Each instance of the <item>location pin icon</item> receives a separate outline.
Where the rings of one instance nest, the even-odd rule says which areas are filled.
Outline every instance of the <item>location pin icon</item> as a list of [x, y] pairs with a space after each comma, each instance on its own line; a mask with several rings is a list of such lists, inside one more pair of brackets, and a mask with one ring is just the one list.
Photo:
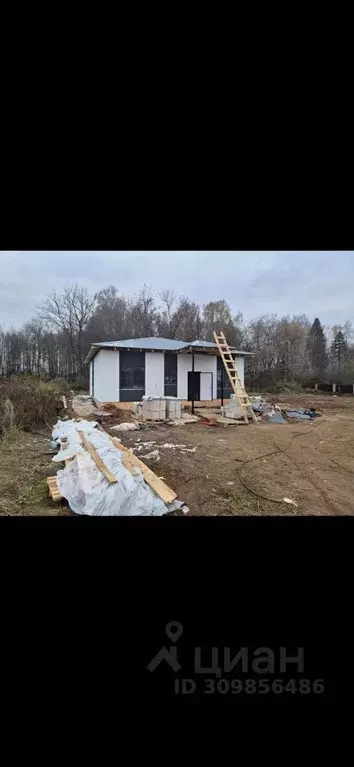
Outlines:
[[176, 621], [170, 621], [166, 626], [165, 630], [166, 634], [171, 641], [175, 642], [179, 639], [182, 634], [183, 630], [183, 628], [182, 624]]

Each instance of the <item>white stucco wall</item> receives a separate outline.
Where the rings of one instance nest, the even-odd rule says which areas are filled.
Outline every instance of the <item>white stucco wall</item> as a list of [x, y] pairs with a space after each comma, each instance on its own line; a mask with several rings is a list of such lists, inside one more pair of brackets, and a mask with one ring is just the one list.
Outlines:
[[[236, 355], [235, 361], [237, 370], [241, 380], [243, 387], [244, 385], [244, 358], [242, 357], [237, 357]], [[228, 386], [229, 388], [230, 386], [230, 380], [227, 373], [225, 369], [225, 367], [223, 367], [223, 373], [224, 387]]]
[[92, 370], [93, 360], [91, 360], [89, 364], [89, 392], [91, 396], [93, 396], [92, 387]]
[[101, 349], [94, 357], [94, 397], [103, 402], [113, 401], [114, 402], [119, 401], [119, 351]]
[[[177, 396], [182, 399], [188, 399], [188, 371], [192, 370], [192, 354], [177, 354]], [[196, 372], [213, 372], [213, 399], [216, 399], [217, 391], [217, 359], [216, 355], [209, 355], [195, 354], [194, 359], [194, 368]]]
[[[243, 387], [244, 385], [244, 357], [237, 357], [236, 355], [235, 361], [237, 370], [241, 380]], [[227, 375], [225, 371], [226, 377]]]
[[159, 352], [145, 352], [145, 391], [146, 395], [164, 396], [164, 354]]

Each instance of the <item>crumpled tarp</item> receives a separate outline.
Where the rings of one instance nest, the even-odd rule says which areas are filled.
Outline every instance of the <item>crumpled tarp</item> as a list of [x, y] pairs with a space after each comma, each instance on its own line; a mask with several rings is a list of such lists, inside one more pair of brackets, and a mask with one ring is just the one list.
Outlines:
[[257, 413], [263, 413], [267, 405], [267, 404], [263, 398], [259, 396], [255, 396], [250, 398], [251, 403], [253, 411]]
[[291, 418], [295, 418], [301, 420], [312, 420], [312, 419], [320, 416], [321, 415], [314, 410], [310, 408], [311, 409], [305, 409], [299, 408], [301, 409], [290, 411], [292, 410], [287, 410], [285, 411], [287, 415]]
[[261, 396], [256, 396], [251, 398], [251, 402], [253, 411], [268, 419], [269, 423], [287, 423], [287, 422], [282, 413], [292, 419], [301, 420], [311, 420], [321, 415], [311, 408], [308, 409], [300, 408], [294, 410], [290, 410], [285, 407], [283, 408], [279, 405], [268, 404]]
[[285, 420], [283, 416], [280, 411], [279, 413], [277, 410], [269, 419], [269, 423], [287, 423], [286, 418]]
[[[68, 438], [68, 448], [53, 458], [57, 460], [61, 453], [61, 460], [68, 458], [71, 451], [77, 457], [63, 469], [57, 472], [57, 483], [59, 491], [68, 501], [70, 508], [77, 514], [104, 516], [160, 516], [168, 512], [168, 508], [164, 503], [145, 483], [141, 471], [134, 478], [122, 463], [123, 453], [113, 445], [107, 434], [96, 429], [97, 422], [67, 420], [58, 422], [53, 428], [52, 439]], [[83, 431], [106, 466], [117, 479], [118, 483], [109, 483], [79, 440], [77, 430]]]

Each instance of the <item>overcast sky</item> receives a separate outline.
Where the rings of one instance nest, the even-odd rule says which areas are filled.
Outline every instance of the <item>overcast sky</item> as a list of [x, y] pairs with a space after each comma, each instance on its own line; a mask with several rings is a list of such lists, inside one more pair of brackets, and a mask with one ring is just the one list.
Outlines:
[[37, 304], [55, 287], [59, 293], [64, 286], [77, 282], [94, 292], [113, 283], [122, 293], [131, 294], [138, 291], [145, 281], [157, 293], [165, 288], [172, 288], [201, 304], [221, 298], [228, 300], [233, 313], [242, 312], [246, 321], [262, 314], [275, 313], [281, 315], [306, 313], [311, 321], [318, 316], [324, 325], [342, 324], [348, 319], [354, 323], [354, 252], [227, 252], [223, 251], [137, 252], [80, 252], [76, 251], [52, 252], [2, 251], [0, 255], [1, 266], [0, 291], [0, 324], [2, 328], [17, 327], [33, 316]]

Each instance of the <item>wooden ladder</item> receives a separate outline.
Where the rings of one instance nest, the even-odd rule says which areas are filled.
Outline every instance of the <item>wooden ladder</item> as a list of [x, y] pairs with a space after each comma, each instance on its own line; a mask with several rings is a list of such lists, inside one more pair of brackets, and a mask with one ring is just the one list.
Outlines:
[[218, 333], [214, 332], [213, 335], [225, 368], [229, 378], [233, 391], [236, 396], [237, 402], [244, 412], [243, 419], [248, 424], [250, 416], [254, 422], [257, 423], [257, 419], [248, 396], [243, 385], [237, 369], [235, 361], [232, 356], [230, 349], [223, 332]]

